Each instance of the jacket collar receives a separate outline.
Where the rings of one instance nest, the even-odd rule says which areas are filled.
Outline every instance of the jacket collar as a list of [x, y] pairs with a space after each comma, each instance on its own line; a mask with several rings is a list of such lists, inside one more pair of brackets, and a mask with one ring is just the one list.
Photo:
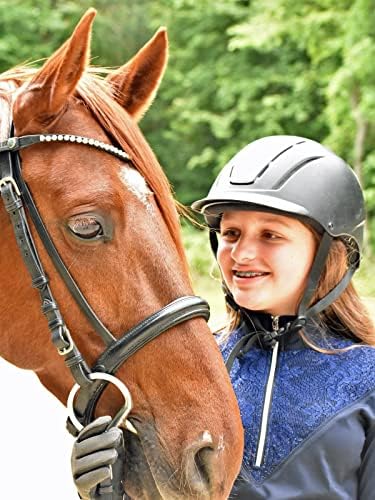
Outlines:
[[[262, 340], [267, 332], [275, 331], [277, 325], [280, 330], [296, 319], [296, 315], [284, 315], [278, 316], [276, 321], [274, 316], [267, 313], [252, 311], [245, 309], [241, 309], [241, 315], [244, 329], [249, 333], [252, 332], [257, 332], [258, 336], [257, 345], [263, 349], [271, 349]], [[280, 348], [282, 350], [296, 350], [308, 347], [301, 337], [298, 331], [288, 331], [279, 338]]]

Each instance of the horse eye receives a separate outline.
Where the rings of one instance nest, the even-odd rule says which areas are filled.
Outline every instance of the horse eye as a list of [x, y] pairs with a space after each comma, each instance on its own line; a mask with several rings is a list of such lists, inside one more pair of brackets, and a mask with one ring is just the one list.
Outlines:
[[91, 215], [84, 215], [80, 216], [76, 216], [69, 219], [67, 224], [71, 232], [76, 236], [82, 239], [90, 240], [99, 238], [104, 235], [102, 224], [98, 221], [96, 217]]

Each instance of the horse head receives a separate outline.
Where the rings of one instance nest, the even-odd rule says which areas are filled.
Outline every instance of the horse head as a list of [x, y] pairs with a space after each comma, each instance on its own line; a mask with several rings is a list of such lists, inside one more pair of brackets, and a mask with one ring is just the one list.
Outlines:
[[[107, 343], [103, 341], [56, 270], [54, 262], [33, 222], [29, 224], [36, 251], [48, 277], [48, 283], [74, 344], [75, 363], [79, 357], [83, 380], [90, 378], [84, 367], [98, 366], [106, 347], [110, 351], [123, 334], [154, 315], [174, 300], [192, 294], [188, 272], [179, 231], [178, 215], [167, 179], [136, 123], [150, 106], [165, 70], [168, 49], [166, 31], [162, 29], [126, 64], [102, 78], [89, 66], [91, 29], [96, 12], [91, 8], [82, 18], [70, 38], [38, 69], [16, 68], [0, 76], [1, 142], [12, 136], [38, 138], [19, 152], [22, 163], [23, 192], [29, 190], [45, 227], [67, 270], [108, 334]], [[126, 383], [134, 404], [129, 417], [138, 434], [124, 430], [128, 459], [125, 487], [129, 498], [226, 498], [240, 467], [242, 457], [243, 435], [239, 412], [227, 373], [214, 339], [202, 317], [188, 317], [186, 321], [171, 323], [164, 333], [145, 345], [122, 363], [112, 366], [117, 378]], [[1, 328], [0, 354], [11, 363], [35, 372], [44, 386], [64, 404], [74, 381], [63, 356], [59, 356], [49, 338], [48, 325], [40, 310], [39, 292], [47, 288], [47, 279], [31, 288], [29, 274], [19, 251], [6, 209], [0, 208], [1, 236], [0, 267], [2, 275], [0, 324]], [[123, 403], [121, 395], [110, 383], [95, 405], [97, 415], [114, 414]], [[13, 120], [14, 132], [8, 129]]]

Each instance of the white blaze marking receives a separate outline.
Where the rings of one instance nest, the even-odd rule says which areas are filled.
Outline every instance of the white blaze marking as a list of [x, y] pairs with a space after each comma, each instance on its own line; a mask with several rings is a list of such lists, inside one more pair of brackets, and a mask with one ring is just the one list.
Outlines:
[[131, 192], [145, 205], [148, 211], [152, 211], [152, 205], [150, 202], [150, 196], [154, 194], [149, 188], [143, 176], [135, 169], [131, 167], [127, 166], [123, 166], [120, 170], [119, 175], [120, 179], [128, 189]]
[[208, 443], [212, 443], [213, 441], [211, 434], [209, 431], [205, 430], [202, 435], [202, 439], [203, 441]]

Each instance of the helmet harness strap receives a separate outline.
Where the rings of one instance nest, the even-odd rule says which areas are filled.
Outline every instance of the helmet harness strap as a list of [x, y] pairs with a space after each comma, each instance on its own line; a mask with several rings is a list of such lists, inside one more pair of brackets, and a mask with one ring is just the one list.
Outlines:
[[[358, 266], [359, 260], [348, 257], [348, 269], [339, 283], [322, 298], [309, 307], [312, 297], [316, 290], [330, 250], [333, 238], [330, 234], [324, 231], [312, 266], [309, 275], [307, 285], [298, 309], [297, 316], [293, 321], [288, 323], [276, 332], [269, 332], [262, 328], [251, 333], [243, 337], [236, 343], [231, 352], [226, 363], [229, 372], [235, 358], [245, 354], [251, 347], [260, 333], [266, 334], [267, 345], [273, 346], [278, 339], [289, 332], [297, 331], [305, 326], [308, 318], [316, 315], [321, 312], [336, 300], [342, 293], [348, 285]], [[226, 303], [233, 309], [241, 312], [246, 321], [249, 312], [244, 308], [238, 306], [224, 281], [222, 286], [225, 296]], [[218, 242], [216, 231], [210, 228], [209, 237], [212, 250], [217, 259]], [[262, 338], [262, 344], [264, 345], [264, 338]]]
[[[311, 224], [322, 235], [294, 317], [284, 317], [281, 328], [277, 321], [271, 330], [258, 324], [252, 311], [236, 304], [235, 299], [223, 281], [223, 288], [227, 305], [240, 313], [244, 322], [249, 325], [249, 336], [257, 336], [263, 347], [274, 346], [282, 335], [301, 330], [310, 318], [316, 317], [336, 300], [348, 285], [355, 271], [359, 266], [365, 218], [365, 212], [363, 192], [356, 174], [345, 161], [320, 143], [304, 137], [284, 135], [274, 135], [252, 141], [233, 156], [223, 168], [212, 185], [206, 197], [193, 203], [192, 208], [203, 215], [211, 230], [210, 235], [211, 246], [215, 257], [218, 249], [217, 231], [221, 215], [227, 208], [255, 210], [285, 214]], [[316, 297], [332, 244], [335, 239], [341, 239], [346, 247], [346, 271], [337, 284], [322, 297]], [[241, 340], [242, 344], [233, 347], [234, 353], [229, 357], [230, 362], [243, 353], [254, 340]]]

